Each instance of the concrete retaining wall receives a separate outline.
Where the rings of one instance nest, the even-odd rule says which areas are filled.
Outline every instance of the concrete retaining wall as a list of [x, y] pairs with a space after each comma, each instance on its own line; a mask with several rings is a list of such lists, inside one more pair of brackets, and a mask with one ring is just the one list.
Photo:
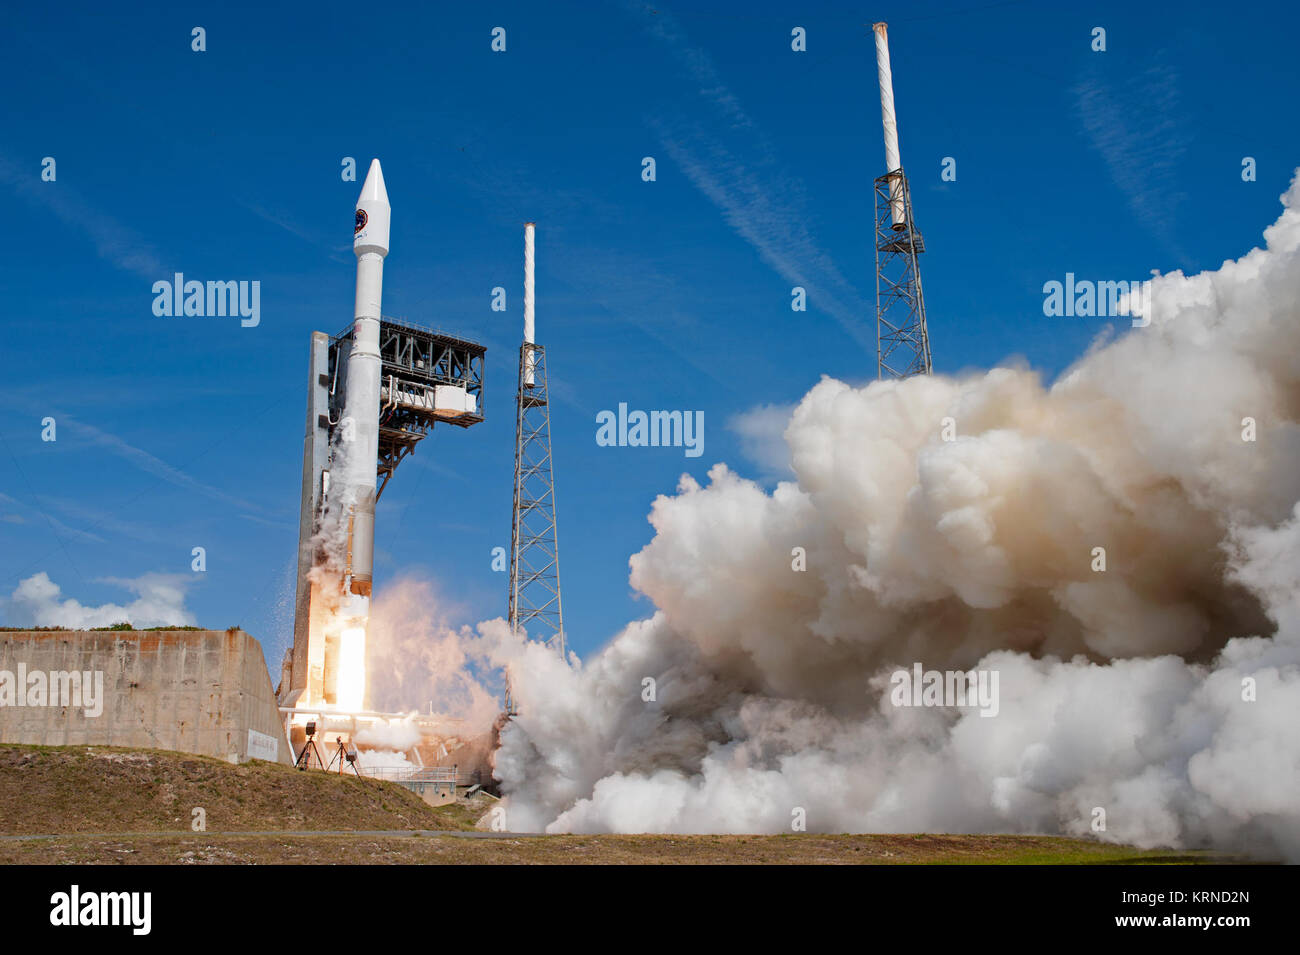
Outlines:
[[0, 631], [0, 742], [42, 745], [107, 745], [188, 752], [237, 761], [255, 757], [289, 764], [293, 763], [259, 642], [241, 630], [223, 631]]

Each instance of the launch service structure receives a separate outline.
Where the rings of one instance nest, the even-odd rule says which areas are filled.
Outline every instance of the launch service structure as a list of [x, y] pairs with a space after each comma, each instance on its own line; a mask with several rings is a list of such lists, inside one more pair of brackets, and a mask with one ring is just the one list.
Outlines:
[[277, 698], [282, 711], [294, 719], [331, 713], [365, 715], [365, 649], [374, 571], [375, 506], [398, 466], [439, 423], [467, 428], [484, 420], [484, 346], [381, 314], [384, 263], [389, 250], [391, 210], [380, 162], [372, 161], [355, 209], [354, 248], [357, 263], [354, 320], [351, 327], [332, 337], [321, 331], [311, 333], [293, 646], [285, 659]]
[[[535, 342], [535, 223], [525, 224], [524, 335], [520, 349], [516, 411], [516, 431], [508, 622], [513, 634], [522, 629], [566, 655], [560, 580], [558, 541], [545, 347]], [[516, 713], [515, 699], [507, 686], [506, 713]]]
[[887, 172], [875, 180], [876, 309], [879, 379], [899, 379], [932, 372], [930, 346], [918, 256], [925, 250], [923, 238], [916, 226], [907, 177], [901, 164], [886, 23], [873, 23], [877, 61]]

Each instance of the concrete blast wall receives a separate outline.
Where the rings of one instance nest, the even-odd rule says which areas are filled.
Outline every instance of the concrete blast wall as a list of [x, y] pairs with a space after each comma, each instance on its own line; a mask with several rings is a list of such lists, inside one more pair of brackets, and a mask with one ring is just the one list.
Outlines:
[[188, 752], [235, 761], [257, 758], [288, 764], [293, 762], [259, 643], [241, 630], [223, 631], [0, 631], [0, 742], [41, 745], [107, 745]]

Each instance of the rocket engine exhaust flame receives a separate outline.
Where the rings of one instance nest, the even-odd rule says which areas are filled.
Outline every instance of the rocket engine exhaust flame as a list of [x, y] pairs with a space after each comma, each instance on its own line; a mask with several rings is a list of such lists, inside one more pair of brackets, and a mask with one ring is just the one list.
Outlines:
[[336, 704], [342, 711], [355, 712], [364, 709], [366, 685], [366, 626], [364, 620], [358, 625], [346, 626], [339, 635], [338, 674]]
[[[796, 479], [767, 492], [718, 464], [704, 487], [688, 477], [652, 507], [653, 541], [631, 560], [631, 582], [659, 608], [577, 668], [538, 648], [498, 643], [521, 714], [503, 729], [495, 763], [513, 829], [590, 832], [783, 832], [802, 808], [810, 831], [1056, 832], [1147, 846], [1206, 846], [1300, 860], [1300, 507], [1300, 185], [1295, 182], [1263, 247], [1203, 274], [1152, 279], [1148, 325], [1095, 347], [1048, 388], [1027, 369], [1001, 368], [959, 380], [926, 375], [860, 387], [825, 378], [798, 404], [784, 433]], [[970, 708], [899, 706], [891, 697], [891, 675], [919, 663], [928, 669], [997, 671], [1001, 704], [991, 719]]]

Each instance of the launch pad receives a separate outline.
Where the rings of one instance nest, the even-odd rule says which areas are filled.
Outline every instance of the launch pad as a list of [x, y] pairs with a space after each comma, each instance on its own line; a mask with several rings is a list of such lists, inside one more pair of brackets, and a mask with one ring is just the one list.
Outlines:
[[[413, 714], [372, 712], [367, 705], [366, 653], [373, 579], [375, 505], [400, 465], [440, 422], [465, 429], [484, 421], [485, 346], [381, 313], [384, 264], [389, 251], [391, 209], [380, 163], [373, 160], [356, 205], [353, 248], [357, 260], [355, 314], [351, 327], [335, 335], [312, 332], [308, 360], [308, 397], [304, 442], [293, 644], [284, 657], [276, 699], [292, 749], [301, 758], [309, 745], [308, 723], [320, 732], [316, 744], [354, 753], [353, 744], [388, 751], [374, 765], [397, 753], [400, 775], [463, 766], [480, 785], [490, 782], [489, 756], [499, 728], [468, 738], [436, 717], [423, 721]], [[545, 349], [534, 341], [534, 223], [525, 223], [524, 341], [520, 353], [509, 613], [512, 632], [520, 633], [526, 623], [544, 623], [549, 643], [564, 653], [550, 438]], [[515, 711], [507, 686], [506, 715]]]
[[380, 163], [373, 160], [355, 208], [354, 248], [357, 264], [354, 320], [351, 327], [332, 337], [321, 331], [311, 333], [308, 361], [308, 395], [304, 445], [293, 646], [285, 656], [277, 699], [291, 741], [313, 712], [323, 728], [330, 728], [328, 717], [348, 718], [355, 733], [358, 718], [384, 723], [409, 722], [403, 715], [366, 712], [366, 647], [372, 587], [376, 503], [402, 461], [411, 454], [439, 422], [467, 428], [483, 421], [485, 346], [381, 314], [384, 261], [389, 251], [391, 209]]
[[[340, 575], [321, 573], [330, 560], [320, 540], [321, 525], [331, 506], [331, 475], [343, 447], [349, 446], [351, 425], [346, 406], [348, 365], [354, 337], [351, 328], [330, 338], [322, 332], [312, 332], [309, 360], [309, 393], [305, 439], [294, 643], [279, 693], [280, 706], [292, 708], [347, 704], [339, 696], [337, 672], [346, 653], [341, 634], [331, 633], [331, 619], [338, 616], [346, 595], [334, 583], [349, 577], [354, 563], [351, 532]], [[485, 345], [385, 316], [379, 323], [380, 378], [375, 500], [379, 499], [398, 466], [440, 422], [466, 428], [483, 421]], [[363, 700], [353, 702], [358, 710], [365, 704]]]

